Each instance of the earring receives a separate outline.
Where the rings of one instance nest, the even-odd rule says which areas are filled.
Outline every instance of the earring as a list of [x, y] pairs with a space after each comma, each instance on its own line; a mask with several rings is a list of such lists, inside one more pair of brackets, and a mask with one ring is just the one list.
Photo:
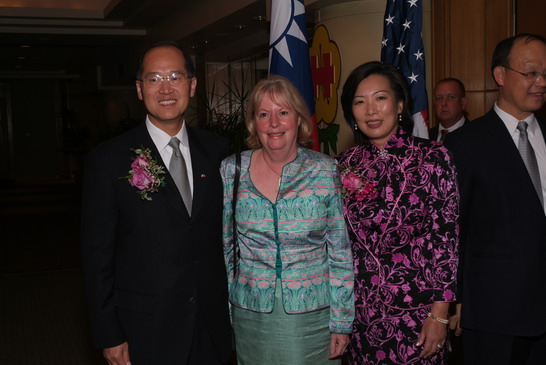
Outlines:
[[398, 114], [398, 122], [402, 122], [402, 114]]
[[354, 131], [359, 131], [358, 125], [355, 121], [354, 126]]

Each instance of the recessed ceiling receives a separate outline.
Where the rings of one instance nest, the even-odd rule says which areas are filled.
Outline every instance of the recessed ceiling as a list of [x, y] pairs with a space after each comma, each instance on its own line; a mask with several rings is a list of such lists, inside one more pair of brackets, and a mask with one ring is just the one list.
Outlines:
[[[98, 63], [97, 58], [114, 53], [137, 55], [144, 44], [159, 39], [171, 39], [179, 42], [194, 53], [203, 55], [208, 52], [212, 52], [207, 58], [232, 59], [249, 52], [259, 44], [267, 50], [268, 24], [265, 20], [252, 20], [258, 17], [265, 19], [265, 0], [244, 0], [236, 2], [227, 2], [223, 0], [110, 0], [5, 0], [0, 3], [0, 76], [12, 73], [31, 72], [57, 73], [62, 72], [77, 72], [78, 67], [87, 63]], [[161, 30], [161, 24], [172, 24], [174, 20], [175, 24], [193, 24], [193, 28], [181, 29], [171, 26]], [[223, 13], [217, 9], [233, 7], [238, 3], [234, 10], [226, 9]], [[240, 42], [247, 37], [255, 40]], [[242, 29], [237, 29], [237, 24], [243, 24]], [[215, 54], [214, 49], [224, 49]], [[173, 19], [173, 14], [177, 15], [178, 19]]]
[[79, 18], [93, 18], [100, 19], [104, 18], [106, 11], [120, 1], [116, 0], [20, 0], [2, 1], [0, 8], [0, 12], [2, 16], [29, 17], [39, 17], [64, 18], [68, 17]]

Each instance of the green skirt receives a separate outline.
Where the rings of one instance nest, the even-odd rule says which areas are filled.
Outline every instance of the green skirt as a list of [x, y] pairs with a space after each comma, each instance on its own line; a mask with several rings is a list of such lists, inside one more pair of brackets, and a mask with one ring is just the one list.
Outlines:
[[233, 322], [236, 344], [236, 350], [238, 365], [334, 365], [339, 364], [341, 360], [328, 360], [330, 343], [329, 320], [329, 308], [322, 309], [302, 314], [287, 314], [283, 308], [281, 283], [278, 278], [276, 285], [274, 309], [272, 313], [260, 313], [232, 306]]

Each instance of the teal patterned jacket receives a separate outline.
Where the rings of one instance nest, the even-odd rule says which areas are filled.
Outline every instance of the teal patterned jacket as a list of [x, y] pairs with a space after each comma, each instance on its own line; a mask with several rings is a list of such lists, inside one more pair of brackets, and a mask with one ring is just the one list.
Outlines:
[[249, 310], [268, 313], [273, 310], [276, 279], [279, 272], [282, 285], [282, 293], [284, 308], [287, 313], [302, 313], [330, 307], [330, 332], [350, 335], [354, 316], [354, 299], [353, 295], [354, 277], [351, 247], [342, 211], [342, 199], [340, 195], [340, 182], [335, 160], [328, 156], [305, 148], [299, 148], [296, 159], [284, 167], [277, 200], [274, 204], [262, 195], [252, 183], [249, 170], [253, 150], [241, 152], [241, 173], [237, 198], [236, 219], [240, 256], [237, 262], [237, 276], [234, 278], [234, 257], [232, 209], [233, 180], [235, 168], [235, 155], [230, 156], [222, 162], [221, 171], [224, 187], [224, 198], [223, 233], [225, 261], [228, 274], [230, 299], [231, 304]]

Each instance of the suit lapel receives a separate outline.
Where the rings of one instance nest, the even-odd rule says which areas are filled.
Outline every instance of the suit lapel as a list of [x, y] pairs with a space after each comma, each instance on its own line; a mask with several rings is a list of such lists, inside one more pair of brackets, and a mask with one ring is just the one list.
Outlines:
[[495, 155], [501, 162], [510, 164], [513, 166], [517, 166], [521, 165], [525, 170], [525, 166], [522, 161], [517, 148], [509, 132], [503, 122], [493, 109], [487, 114], [487, 119], [483, 120], [483, 127], [485, 131], [484, 142], [491, 144], [491, 150], [495, 151]]
[[430, 132], [430, 136], [429, 136], [431, 141], [437, 141], [437, 139], [439, 128], [438, 126], [431, 128]]
[[142, 123], [139, 129], [137, 145], [134, 148], [142, 146], [151, 150], [153, 159], [160, 165], [164, 166], [165, 176], [165, 186], [156, 193], [153, 193], [152, 198], [163, 199], [169, 204], [173, 206], [177, 211], [188, 219], [189, 217], [181, 196], [179, 191], [160, 154], [155, 144], [149, 134], [145, 123]]
[[535, 188], [517, 147], [514, 142], [509, 132], [503, 122], [493, 109], [488, 113], [488, 118], [483, 120], [484, 127], [487, 132], [487, 137], [483, 140], [490, 145], [487, 146], [494, 152], [495, 156], [501, 164], [511, 171], [515, 180], [528, 185], [519, 191], [522, 197], [526, 195], [529, 199], [534, 200], [540, 205], [540, 201], [537, 196]]
[[195, 132], [191, 127], [187, 126], [188, 138], [192, 163], [193, 177], [193, 201], [191, 217], [193, 221], [197, 217], [205, 199], [208, 186], [214, 173], [206, 147], [202, 144]]

